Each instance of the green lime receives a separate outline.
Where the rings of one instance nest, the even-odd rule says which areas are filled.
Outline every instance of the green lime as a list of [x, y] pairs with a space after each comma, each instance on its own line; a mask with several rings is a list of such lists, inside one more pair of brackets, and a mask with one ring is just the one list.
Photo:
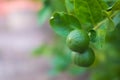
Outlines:
[[76, 52], [73, 52], [72, 55], [72, 59], [73, 63], [79, 66], [84, 67], [88, 67], [94, 63], [95, 57], [94, 51], [90, 48], [88, 48], [84, 53], [80, 54]]
[[66, 42], [68, 46], [72, 51], [79, 52], [83, 52], [88, 48], [89, 42], [90, 40], [88, 35], [86, 31], [82, 30], [75, 30], [71, 31], [69, 35], [68, 34]]

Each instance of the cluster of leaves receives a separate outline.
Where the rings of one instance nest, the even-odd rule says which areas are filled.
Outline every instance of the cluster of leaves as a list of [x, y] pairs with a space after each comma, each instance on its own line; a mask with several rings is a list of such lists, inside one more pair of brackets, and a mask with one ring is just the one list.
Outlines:
[[[108, 7], [106, 3], [101, 0], [94, 0], [90, 1], [84, 0], [85, 1], [81, 0], [65, 0], [67, 11], [67, 13], [63, 12], [59, 12], [55, 13], [54, 14], [51, 18], [50, 22], [52, 26], [52, 27], [56, 33], [64, 37], [66, 37], [72, 30], [76, 29], [80, 29], [82, 26], [82, 30], [83, 29], [87, 31], [90, 31], [91, 36], [95, 37], [91, 34], [91, 33], [95, 32], [93, 30], [95, 29], [98, 34], [97, 36], [102, 35], [103, 35], [103, 37], [106, 32], [107, 31], [103, 31], [103, 30], [107, 30], [109, 31], [114, 29], [115, 27], [113, 22], [111, 18], [112, 13], [111, 11], [109, 12], [106, 11]], [[98, 42], [100, 41], [99, 40], [103, 41], [101, 40], [103, 39], [99, 39], [95, 41], [98, 41], [96, 42], [99, 47]], [[105, 32], [105, 33], [101, 34], [101, 32]], [[116, 9], [112, 9], [112, 11], [114, 10]], [[98, 27], [99, 29], [99, 30], [97, 29]], [[92, 38], [91, 40], [93, 40]]]
[[[69, 33], [73, 30], [75, 29], [79, 29], [81, 27], [85, 30], [89, 32], [90, 33], [91, 43], [91, 47], [93, 47], [95, 52], [96, 52], [96, 56], [97, 56], [99, 60], [99, 54], [105, 57], [106, 59], [107, 60], [103, 62], [105, 63], [101, 63], [105, 66], [102, 66], [106, 69], [107, 66], [113, 65], [115, 66], [109, 67], [109, 68], [105, 74], [109, 75], [105, 78], [105, 80], [114, 79], [120, 79], [119, 74], [119, 72], [120, 68], [117, 68], [119, 70], [113, 73], [115, 73], [114, 75], [110, 69], [115, 69], [116, 67], [116, 65], [114, 61], [117, 61], [117, 66], [120, 66], [119, 59], [120, 55], [118, 55], [120, 47], [119, 44], [120, 37], [118, 36], [119, 34], [120, 21], [118, 15], [120, 14], [119, 10], [120, 10], [119, 4], [120, 6], [120, 0], [110, 1], [104, 0], [106, 1], [100, 0], [65, 0], [65, 1], [67, 12], [61, 11], [63, 12], [55, 12], [51, 18], [50, 21], [50, 23], [54, 31], [58, 34], [66, 38]], [[101, 79], [100, 77], [103, 77], [104, 79], [104, 75], [100, 76], [98, 75], [99, 77], [95, 77], [95, 80], [99, 80]], [[112, 56], [109, 55], [114, 55], [114, 57]], [[97, 65], [101, 66], [100, 64]], [[108, 51], [109, 50], [111, 51]], [[111, 61], [113, 62], [110, 62]], [[101, 73], [102, 75], [102, 72]]]
[[[120, 9], [119, 4], [120, 6], [120, 0], [44, 0], [47, 8], [48, 5], [50, 9], [51, 7], [52, 9], [50, 12], [54, 10], [56, 11], [51, 4], [49, 5], [47, 4], [53, 1], [52, 4], [54, 4], [54, 1], [62, 1], [64, 2], [57, 7], [61, 8], [62, 8], [64, 3], [64, 9], [60, 9], [62, 10], [56, 8], [58, 11], [54, 13], [52, 17], [51, 18], [50, 22], [54, 31], [61, 36], [65, 38], [66, 38], [69, 33], [73, 30], [75, 29], [79, 29], [81, 27], [85, 30], [89, 32], [90, 37], [91, 41], [91, 46], [94, 50], [96, 54], [96, 60], [93, 66], [92, 65], [92, 69], [90, 68], [88, 69], [92, 70], [91, 79], [92, 80], [102, 80], [100, 79], [107, 80], [119, 80], [120, 78], [120, 59], [119, 61], [120, 56], [119, 51], [120, 53], [120, 39], [119, 35], [120, 29]], [[72, 52], [66, 52], [67, 48], [62, 46], [66, 46], [63, 39], [63, 41], [60, 41], [60, 40], [56, 43], [63, 43], [61, 48], [57, 45], [52, 48], [58, 51], [54, 52], [59, 54], [55, 54], [60, 58], [55, 58], [57, 59], [61, 59], [57, 61], [68, 63], [66, 68], [65, 66], [63, 68], [65, 69], [70, 67], [67, 66], [70, 66], [70, 62], [67, 62], [67, 60], [63, 61], [62, 60], [66, 59], [66, 56], [61, 56], [61, 53], [65, 54], [68, 53], [70, 54]], [[65, 63], [59, 65], [59, 66], [66, 65], [64, 64]], [[81, 68], [77, 69], [77, 70], [81, 70]], [[96, 74], [98, 72], [101, 74]], [[72, 69], [76, 69], [74, 68], [76, 67], [72, 68]], [[58, 68], [57, 66], [54, 67]], [[55, 5], [57, 6], [57, 4]], [[64, 50], [65, 48], [65, 52]], [[71, 70], [73, 71], [75, 70]], [[62, 50], [64, 51], [61, 51]]]
[[[50, 73], [55, 75], [56, 74], [63, 71], [68, 71], [70, 73], [74, 74], [78, 74], [82, 73], [87, 69], [81, 68], [77, 67], [79, 66], [71, 65], [70, 57], [67, 55], [70, 54], [71, 53], [69, 49], [67, 48], [65, 44], [65, 40], [62, 39], [58, 37], [58, 34], [55, 38], [55, 41], [52, 41], [56, 43], [52, 44], [48, 44], [50, 45], [44, 44], [35, 49], [33, 53], [34, 56], [41, 56], [42, 54], [47, 56], [51, 56], [52, 55], [54, 57], [51, 63], [52, 63], [53, 67], [53, 68], [50, 72]], [[44, 22], [49, 19], [52, 13], [58, 11], [62, 11], [67, 12], [65, 5], [65, 0], [41, 0], [44, 6], [43, 5], [42, 11], [41, 9], [38, 13], [38, 20], [40, 24], [46, 23]], [[66, 54], [67, 52], [68, 54]]]

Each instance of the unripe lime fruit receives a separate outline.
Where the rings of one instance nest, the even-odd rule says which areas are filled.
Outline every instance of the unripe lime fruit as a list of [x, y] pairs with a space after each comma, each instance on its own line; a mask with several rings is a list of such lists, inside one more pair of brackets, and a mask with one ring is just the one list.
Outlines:
[[68, 34], [66, 42], [68, 47], [73, 51], [78, 52], [83, 52], [88, 48], [89, 42], [90, 40], [88, 35], [86, 31], [82, 30], [75, 30], [71, 31], [69, 35]]
[[84, 53], [80, 54], [76, 52], [73, 52], [72, 55], [72, 59], [73, 63], [74, 63], [79, 66], [84, 67], [88, 67], [93, 64], [95, 60], [95, 56], [94, 51], [90, 48], [88, 48]]

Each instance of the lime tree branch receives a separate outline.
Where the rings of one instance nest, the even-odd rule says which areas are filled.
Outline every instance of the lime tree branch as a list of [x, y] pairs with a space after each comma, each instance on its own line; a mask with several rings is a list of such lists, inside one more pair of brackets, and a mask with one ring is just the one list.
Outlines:
[[118, 11], [116, 12], [115, 12], [109, 17], [108, 17], [102, 21], [97, 24], [93, 29], [94, 30], [95, 30], [99, 29], [101, 25], [107, 21], [107, 20], [113, 18], [117, 13], [118, 15]]

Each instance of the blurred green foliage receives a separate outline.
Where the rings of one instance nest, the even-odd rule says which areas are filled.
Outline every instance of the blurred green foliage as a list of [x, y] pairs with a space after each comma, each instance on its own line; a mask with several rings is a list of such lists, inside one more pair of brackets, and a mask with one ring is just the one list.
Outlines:
[[[65, 0], [41, 0], [42, 4], [43, 2], [43, 6], [42, 11], [41, 9], [38, 13], [38, 21], [41, 26], [49, 17], [50, 17], [53, 12], [58, 11], [66, 11], [65, 2]], [[61, 5], [62, 5], [62, 6], [61, 7]]]
[[[54, 13], [58, 15], [55, 15], [53, 16], [55, 20], [56, 21], [52, 21], [52, 27], [54, 31], [63, 36], [65, 36], [65, 34], [68, 34], [70, 30], [74, 29], [75, 27], [78, 28], [81, 26], [84, 29], [88, 31], [89, 31], [91, 40], [91, 46], [94, 50], [95, 51], [96, 59], [94, 63], [91, 67], [87, 68], [78, 67], [72, 64], [71, 59], [71, 52], [67, 47], [64, 39], [57, 35], [58, 37], [54, 38], [57, 39], [54, 41], [55, 43], [51, 45], [44, 45], [38, 48], [34, 53], [34, 55], [40, 56], [42, 52], [43, 53], [49, 53], [46, 55], [52, 55], [55, 57], [52, 62], [53, 64], [53, 70], [50, 72], [54, 74], [61, 72], [62, 71], [68, 71], [69, 73], [76, 74], [82, 74], [86, 72], [88, 70], [90, 70], [91, 74], [90, 75], [90, 80], [120, 80], [120, 6], [119, 8], [120, 0], [42, 0], [44, 4], [44, 6], [42, 10], [40, 11], [38, 16], [42, 16], [38, 18], [40, 23], [43, 23], [47, 20], [45, 19], [49, 19], [52, 13], [58, 11], [60, 12], [60, 14]], [[79, 21], [80, 23], [80, 24], [78, 23]], [[62, 15], [61, 13], [62, 10]], [[57, 21], [59, 22], [54, 22]]]

